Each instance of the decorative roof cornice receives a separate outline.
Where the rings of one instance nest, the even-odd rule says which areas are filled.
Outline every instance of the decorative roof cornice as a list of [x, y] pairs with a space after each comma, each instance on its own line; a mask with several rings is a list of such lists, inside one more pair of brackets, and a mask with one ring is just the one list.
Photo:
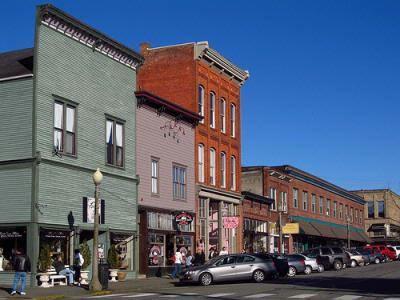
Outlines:
[[271, 204], [274, 202], [274, 199], [267, 197], [262, 196], [248, 191], [242, 191], [242, 195], [244, 196], [244, 199], [247, 199], [255, 201], [260, 203]]
[[155, 107], [158, 111], [167, 113], [176, 118], [190, 123], [196, 126], [203, 117], [176, 104], [172, 102], [150, 93], [146, 91], [136, 91], [135, 94], [138, 100], [138, 106], [145, 105], [152, 106], [150, 107]]
[[361, 197], [346, 190], [327, 181], [313, 175], [304, 171], [289, 165], [270, 167], [272, 169], [276, 169], [282, 171], [295, 178], [302, 181], [319, 187], [329, 191], [350, 200], [360, 204], [365, 204], [365, 200]]
[[42, 24], [59, 32], [115, 60], [135, 70], [144, 62], [144, 58], [139, 54], [133, 50], [108, 37], [102, 33], [96, 30], [50, 4], [46, 4], [38, 7], [39, 13], [39, 20]]
[[199, 59], [203, 58], [211, 64], [216, 66], [220, 69], [221, 73], [225, 73], [229, 77], [232, 79], [234, 78], [242, 85], [250, 77], [249, 71], [243, 70], [237, 66], [232, 63], [227, 59], [215, 50], [209, 47], [209, 45], [207, 41], [195, 43], [195, 59]]

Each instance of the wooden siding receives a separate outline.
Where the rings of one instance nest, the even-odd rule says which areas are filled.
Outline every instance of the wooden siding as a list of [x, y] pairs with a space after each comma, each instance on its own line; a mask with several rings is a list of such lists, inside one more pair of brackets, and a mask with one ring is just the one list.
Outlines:
[[31, 164], [22, 164], [20, 165], [16, 165], [0, 166], [0, 219], [2, 224], [7, 223], [29, 222], [31, 219], [31, 189], [32, 171]]
[[0, 157], [0, 161], [13, 160], [32, 157], [32, 117], [33, 81], [31, 77], [27, 79], [24, 79], [0, 82], [0, 138], [1, 144]]
[[[179, 143], [171, 136], [161, 128], [174, 119], [167, 115], [157, 115], [155, 110], [144, 105], [137, 109], [137, 170], [140, 177], [140, 181], [138, 193], [138, 203], [141, 205], [174, 210], [185, 210], [194, 211], [195, 197], [194, 158], [194, 136], [195, 130], [191, 125], [184, 123], [179, 124], [184, 129], [185, 135], [181, 134]], [[174, 163], [187, 166], [187, 197], [186, 201], [178, 200], [173, 200], [173, 186], [172, 167]], [[151, 157], [159, 158], [159, 196], [151, 196]], [[164, 132], [168, 135], [164, 138]]]

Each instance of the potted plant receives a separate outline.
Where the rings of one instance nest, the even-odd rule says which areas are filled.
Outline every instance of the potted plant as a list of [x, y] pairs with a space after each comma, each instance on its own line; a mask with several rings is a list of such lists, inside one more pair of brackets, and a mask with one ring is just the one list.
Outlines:
[[117, 275], [118, 277], [117, 271], [118, 273], [119, 263], [118, 254], [115, 245], [111, 245], [111, 246], [108, 251], [107, 259], [108, 265], [109, 263], [109, 268], [111, 280], [109, 281], [114, 282], [118, 281], [116, 279]]
[[86, 240], [84, 240], [82, 244], [80, 246], [80, 252], [84, 260], [84, 262], [82, 266], [81, 277], [81, 284], [88, 284], [88, 275], [89, 271], [87, 270], [86, 270], [91, 263], [91, 254], [89, 246]]
[[48, 244], [44, 244], [41, 248], [39, 254], [38, 265], [38, 269], [41, 273], [39, 279], [41, 283], [41, 287], [45, 288], [50, 287], [49, 280], [49, 276], [50, 274], [48, 272], [51, 267], [51, 262], [52, 264], [51, 257], [51, 250], [49, 245]]

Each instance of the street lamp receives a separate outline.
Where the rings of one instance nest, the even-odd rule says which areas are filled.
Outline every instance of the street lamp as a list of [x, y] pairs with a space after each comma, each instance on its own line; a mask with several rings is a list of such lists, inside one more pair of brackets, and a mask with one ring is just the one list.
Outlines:
[[99, 223], [99, 186], [103, 178], [103, 176], [98, 167], [96, 171], [92, 176], [93, 182], [95, 186], [95, 205], [94, 224], [93, 247], [93, 253], [92, 274], [92, 278], [89, 287], [91, 291], [100, 291], [102, 288], [98, 276], [98, 245]]
[[351, 245], [350, 238], [350, 217], [348, 216], [346, 217], [347, 229], [347, 247], [349, 250]]

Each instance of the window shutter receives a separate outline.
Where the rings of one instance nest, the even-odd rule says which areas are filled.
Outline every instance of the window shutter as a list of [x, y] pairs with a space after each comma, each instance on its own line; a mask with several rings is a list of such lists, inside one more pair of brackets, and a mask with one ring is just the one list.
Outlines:
[[83, 197], [83, 223], [87, 223], [87, 209], [88, 201], [87, 197]]
[[105, 224], [105, 200], [103, 199], [101, 199], [101, 206], [100, 213], [101, 211], [100, 220], [100, 224]]

